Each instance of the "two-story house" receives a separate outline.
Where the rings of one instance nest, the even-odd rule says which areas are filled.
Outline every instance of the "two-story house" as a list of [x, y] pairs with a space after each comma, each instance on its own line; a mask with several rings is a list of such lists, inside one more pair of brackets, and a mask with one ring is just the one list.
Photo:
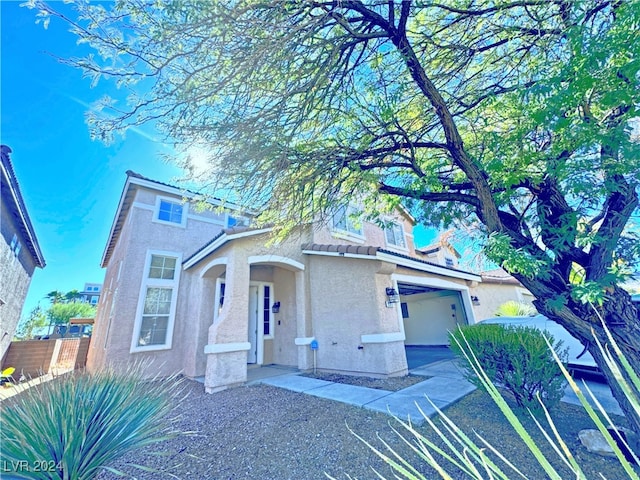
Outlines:
[[1, 197], [0, 218], [0, 231], [2, 238], [0, 242], [0, 359], [2, 359], [10, 344], [18, 324], [31, 279], [36, 267], [44, 269], [45, 261], [43, 256], [14, 172], [10, 157], [11, 149], [3, 144], [0, 148], [0, 166], [1, 174], [0, 193]]
[[97, 305], [100, 295], [102, 287], [102, 284], [98, 283], [85, 283], [83, 290], [79, 292], [79, 302], [89, 303], [92, 305]]
[[314, 367], [327, 371], [383, 376], [407, 375], [406, 345], [446, 345], [448, 331], [457, 325], [475, 322], [469, 289], [472, 283], [482, 281], [478, 275], [425, 260], [415, 247], [412, 232], [416, 222], [404, 208], [385, 218], [384, 227], [365, 221], [353, 222], [352, 206], [338, 209], [329, 221], [300, 227], [283, 240], [274, 241], [269, 228], [252, 228], [237, 221], [246, 215], [221, 202], [212, 201], [217, 210], [196, 209], [194, 195], [129, 171], [101, 264], [107, 269], [87, 365], [92, 369], [144, 359], [153, 360], [153, 372], [170, 373], [181, 370], [188, 377], [205, 376], [205, 388], [211, 392], [245, 381], [248, 364], [277, 364], [291, 366], [304, 370]]

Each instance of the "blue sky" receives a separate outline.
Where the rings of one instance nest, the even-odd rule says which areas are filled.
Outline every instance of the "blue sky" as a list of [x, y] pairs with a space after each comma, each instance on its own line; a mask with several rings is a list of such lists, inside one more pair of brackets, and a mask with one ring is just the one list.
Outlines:
[[36, 269], [22, 314], [31, 310], [50, 290], [82, 289], [85, 282], [103, 282], [104, 272], [99, 265], [128, 169], [161, 181], [169, 182], [181, 173], [176, 167], [165, 163], [159, 155], [168, 149], [158, 142], [152, 142], [153, 130], [149, 127], [144, 135], [129, 130], [125, 139], [108, 146], [91, 140], [85, 120], [85, 113], [90, 105], [101, 97], [111, 85], [104, 83], [92, 89], [88, 79], [83, 79], [81, 72], [59, 63], [48, 52], [64, 57], [80, 53], [75, 38], [61, 22], [52, 21], [46, 31], [41, 24], [35, 25], [35, 12], [19, 6], [20, 2], [1, 1], [0, 5], [1, 23], [1, 113], [0, 141], [13, 149], [11, 158], [25, 202], [47, 265], [44, 269]]
[[[53, 19], [47, 29], [36, 23], [35, 11], [20, 6], [21, 1], [0, 1], [1, 29], [1, 97], [0, 112], [1, 120], [0, 141], [13, 150], [11, 157], [26, 205], [47, 265], [34, 274], [23, 312], [23, 317], [40, 302], [44, 306], [48, 305], [44, 295], [53, 290], [66, 291], [83, 288], [85, 282], [102, 282], [105, 273], [99, 264], [123, 186], [129, 169], [160, 181], [170, 183], [180, 176], [180, 169], [162, 161], [161, 153], [170, 153], [165, 145], [153, 140], [155, 133], [151, 127], [128, 132], [125, 139], [120, 139], [110, 146], [91, 140], [84, 116], [91, 104], [109, 92], [113, 93], [114, 86], [104, 81], [91, 89], [90, 79], [83, 79], [80, 71], [59, 63], [53, 55], [63, 58], [82, 55], [86, 50], [76, 44], [76, 37], [68, 32], [67, 26]], [[421, 246], [433, 239], [434, 233], [419, 229], [416, 240]]]

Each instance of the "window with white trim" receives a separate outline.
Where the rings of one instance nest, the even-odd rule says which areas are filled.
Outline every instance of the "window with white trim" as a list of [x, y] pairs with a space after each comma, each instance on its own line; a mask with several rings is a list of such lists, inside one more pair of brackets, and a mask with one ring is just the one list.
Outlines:
[[187, 211], [187, 205], [175, 199], [163, 197], [157, 197], [156, 204], [155, 221], [163, 223], [182, 226], [186, 226]]
[[171, 288], [151, 287], [147, 287], [138, 343], [138, 346], [157, 345], [166, 345], [167, 333], [171, 308], [171, 300], [173, 291]]
[[161, 348], [170, 348], [171, 344], [179, 273], [177, 267], [180, 261], [180, 257], [160, 252], [149, 252], [145, 270], [145, 277], [142, 284], [140, 302], [132, 350], [151, 350]]
[[358, 212], [355, 207], [350, 205], [346, 206], [340, 206], [333, 216], [332, 221], [334, 230], [337, 231], [345, 232], [352, 235], [363, 236], [362, 224], [355, 219], [357, 216]]
[[389, 245], [401, 248], [406, 248], [406, 242], [403, 228], [401, 224], [394, 222], [384, 228], [387, 245]]

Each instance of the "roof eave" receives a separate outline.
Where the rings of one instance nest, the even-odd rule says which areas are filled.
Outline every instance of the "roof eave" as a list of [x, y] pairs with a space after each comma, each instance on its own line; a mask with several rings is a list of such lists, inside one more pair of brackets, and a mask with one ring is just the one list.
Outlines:
[[244, 232], [228, 234], [223, 232], [220, 236], [215, 239], [212, 243], [190, 257], [183, 262], [183, 271], [193, 267], [209, 255], [220, 248], [228, 242], [238, 239], [262, 234], [272, 232], [273, 227], [259, 229], [243, 231]]
[[24, 203], [11, 163], [10, 158], [3, 152], [3, 158], [6, 158], [7, 162], [2, 161], [2, 174], [7, 180], [7, 184], [10, 191], [12, 201], [20, 217], [21, 222], [25, 231], [30, 250], [35, 260], [36, 266], [43, 268], [47, 265], [36, 237], [35, 232]]

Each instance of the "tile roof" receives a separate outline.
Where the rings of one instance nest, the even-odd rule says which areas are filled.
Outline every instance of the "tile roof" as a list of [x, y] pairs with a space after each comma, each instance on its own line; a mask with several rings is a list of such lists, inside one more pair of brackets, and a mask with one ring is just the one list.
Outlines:
[[496, 269], [490, 270], [481, 272], [482, 283], [486, 283], [503, 284], [522, 285], [517, 279], [501, 268]]
[[422, 264], [440, 268], [454, 272], [458, 272], [467, 274], [476, 275], [475, 273], [442, 265], [424, 260], [420, 258], [388, 250], [381, 247], [358, 245], [342, 245], [322, 244], [308, 243], [302, 245], [302, 250], [322, 252], [342, 253], [349, 254], [363, 255], [375, 257], [377, 253], [383, 253]]

